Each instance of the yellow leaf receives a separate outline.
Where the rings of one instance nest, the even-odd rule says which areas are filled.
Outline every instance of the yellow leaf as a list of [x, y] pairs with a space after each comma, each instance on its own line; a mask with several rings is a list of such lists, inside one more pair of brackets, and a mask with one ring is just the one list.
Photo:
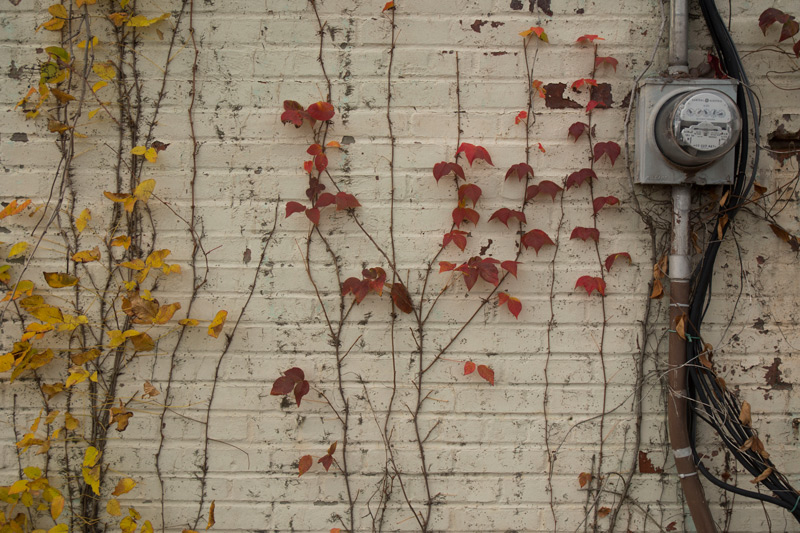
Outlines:
[[18, 255], [24, 253], [28, 246], [28, 242], [19, 242], [12, 246], [11, 250], [9, 252], [8, 257], [9, 259]]
[[215, 523], [215, 501], [212, 501], [210, 505], [208, 523], [206, 529], [207, 530], [211, 528]]
[[118, 483], [112, 493], [113, 496], [117, 496], [125, 494], [131, 490], [136, 486], [136, 482], [131, 478], [122, 478]]
[[168, 249], [154, 250], [146, 259], [146, 264], [155, 268], [159, 268], [164, 265], [163, 260], [171, 254], [171, 250]]
[[23, 492], [27, 490], [29, 481], [27, 480], [19, 480], [14, 482], [8, 490], [9, 495], [17, 494]]
[[83, 478], [86, 484], [88, 484], [96, 495], [99, 495], [99, 480], [100, 466], [98, 465], [93, 468], [83, 467], [82, 472]]
[[31, 297], [34, 286], [33, 281], [27, 280], [21, 280], [17, 285], [16, 291], [12, 292], [10, 289], [5, 296], [2, 301], [12, 300], [16, 300], [25, 294]]
[[157, 159], [157, 152], [155, 148], [151, 147], [152, 148], [148, 148], [144, 155], [147, 160], [152, 163], [155, 163]]
[[14, 358], [13, 353], [10, 352], [0, 356], [0, 373], [6, 372], [12, 368], [14, 363]]
[[94, 371], [89, 377], [90, 381], [97, 383], [98, 379], [98, 375], [97, 371]]
[[69, 531], [69, 526], [66, 524], [59, 524], [48, 530], [48, 532], [46, 533], [68, 533]]
[[97, 0], [76, 0], [76, 6], [81, 8], [84, 4], [89, 5], [93, 5], [95, 4]]
[[143, 15], [137, 15], [130, 18], [127, 23], [127, 26], [136, 27], [146, 27], [150, 25], [150, 23], [147, 17]]
[[77, 429], [79, 426], [79, 422], [74, 416], [69, 413], [65, 413], [65, 428], [70, 431]]
[[92, 92], [95, 93], [99, 90], [108, 85], [108, 81], [101, 80], [92, 85]]
[[153, 321], [154, 324], [164, 324], [170, 320], [176, 311], [180, 309], [181, 307], [180, 303], [176, 302], [168, 305], [162, 306], [159, 308], [157, 313]]
[[190, 327], [199, 325], [199, 321], [195, 319], [187, 318], [179, 320], [179, 324], [185, 326]]
[[34, 370], [40, 368], [45, 365], [51, 361], [54, 355], [53, 349], [48, 349], [43, 352], [38, 352], [34, 349], [31, 353], [31, 359], [29, 365], [29, 369]]
[[49, 324], [57, 324], [63, 322], [63, 314], [59, 308], [45, 304], [41, 305], [35, 306], [27, 306], [26, 309], [31, 315], [40, 320]]
[[14, 215], [19, 213], [27, 207], [31, 203], [31, 199], [27, 199], [23, 202], [18, 204], [16, 199], [10, 202], [0, 213], [0, 219], [6, 218], [8, 216]]
[[74, 385], [82, 382], [86, 380], [89, 376], [88, 371], [82, 367], [74, 366], [69, 369], [70, 373], [65, 383], [66, 387], [69, 388]]
[[23, 471], [26, 476], [31, 479], [37, 479], [43, 475], [40, 468], [32, 466], [28, 466]]
[[130, 338], [131, 342], [133, 344], [135, 351], [152, 351], [155, 347], [155, 343], [148, 333], [141, 333], [140, 335], [134, 336]]
[[82, 365], [97, 358], [100, 354], [100, 350], [94, 348], [87, 351], [74, 354], [69, 357], [74, 365]]
[[121, 516], [121, 510], [120, 506], [119, 501], [115, 499], [112, 499], [107, 502], [106, 510], [110, 516]]
[[94, 447], [90, 445], [85, 452], [84, 460], [83, 461], [82, 466], [87, 467], [94, 467], [101, 456], [101, 452]]
[[154, 530], [152, 525], [150, 521], [148, 520], [149, 521], [145, 521], [145, 522], [142, 526], [140, 533], [154, 533]]
[[44, 324], [32, 322], [26, 328], [21, 340], [24, 341], [34, 338], [39, 339], [43, 338], [44, 334], [45, 333], [54, 329], [54, 326], [51, 324]]
[[48, 285], [53, 288], [61, 288], [75, 286], [79, 280], [77, 277], [64, 273], [44, 272], [43, 275]]
[[131, 154], [136, 155], [144, 155], [147, 149], [145, 146], [141, 145], [142, 146], [137, 146], [131, 149]]
[[101, 257], [99, 247], [95, 246], [92, 250], [86, 250], [78, 252], [72, 256], [72, 260], [76, 262], [83, 263], [98, 261]]
[[63, 383], [55, 383], [51, 385], [49, 384], [42, 384], [41, 389], [44, 394], [50, 399], [59, 393], [63, 391], [64, 387]]
[[79, 233], [83, 231], [86, 227], [88, 223], [92, 218], [90, 210], [87, 208], [82, 211], [79, 216], [76, 220], [75, 224], [77, 229]]
[[57, 31], [62, 29], [68, 16], [65, 6], [59, 4], [55, 4], [48, 7], [48, 12], [54, 17], [40, 26], [50, 31]]
[[213, 337], [217, 339], [221, 332], [227, 317], [227, 311], [223, 310], [220, 310], [210, 324], [208, 328], [208, 334]]
[[52, 88], [51, 91], [53, 95], [57, 98], [60, 103], [65, 103], [69, 101], [75, 100], [75, 97], [63, 91], [56, 88]]
[[79, 326], [88, 323], [88, 318], [84, 315], [80, 315], [76, 317], [68, 314], [64, 316], [64, 322], [58, 326], [58, 331], [71, 331], [75, 330]]
[[[92, 39], [91, 44], [92, 42], [92, 47], [96, 47], [98, 45], [99, 41], [98, 37], [94, 36]], [[79, 42], [77, 46], [78, 48], [82, 49], [86, 47], [86, 40], [82, 40], [84, 41]]]
[[91, 110], [88, 114], [88, 118], [90, 119], [94, 118], [94, 116], [103, 108], [98, 108]]
[[120, 27], [129, 17], [128, 13], [122, 12], [113, 13], [107, 16], [113, 22], [115, 26]]
[[132, 330], [128, 330], [124, 332], [117, 330], [108, 331], [109, 339], [109, 348], [115, 348], [123, 344], [126, 339], [142, 334], [138, 331]]
[[64, 509], [65, 501], [64, 497], [59, 495], [55, 497], [51, 503], [50, 509], [51, 517], [55, 520], [60, 516]]
[[127, 516], [119, 524], [120, 528], [123, 533], [133, 533], [137, 530], [137, 525], [135, 521], [131, 516]]
[[146, 266], [143, 260], [137, 258], [132, 261], [124, 262], [119, 264], [119, 266], [127, 268], [134, 270], [139, 271], [143, 270]]
[[124, 235], [113, 238], [110, 243], [112, 247], [122, 247], [127, 250], [131, 244], [131, 239], [128, 235]]
[[92, 65], [92, 70], [103, 80], [112, 80], [116, 77], [117, 73], [116, 69], [111, 61], [100, 63], [96, 63]]
[[49, 132], [62, 133], [69, 130], [71, 127], [66, 124], [62, 123], [56, 120], [50, 119], [48, 122], [48, 128]]
[[[140, 183], [135, 189], [133, 195], [136, 199], [147, 203], [155, 187], [156, 183], [154, 179], [149, 179]], [[155, 159], [151, 160], [155, 162]]]

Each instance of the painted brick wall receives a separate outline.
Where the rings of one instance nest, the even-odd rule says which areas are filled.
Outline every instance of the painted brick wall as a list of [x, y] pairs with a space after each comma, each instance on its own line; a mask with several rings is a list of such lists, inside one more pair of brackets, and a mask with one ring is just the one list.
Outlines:
[[[209, 274], [191, 310], [202, 326], [188, 329], [170, 362], [179, 327], [162, 326], [157, 350], [130, 358], [118, 393], [135, 413], [126, 432], [112, 431], [104, 456], [110, 472], [101, 492], [104, 505], [119, 475], [132, 476], [139, 484], [120, 503], [134, 507], [158, 529], [189, 530], [214, 500], [218, 531], [327, 531], [347, 520], [347, 495], [342, 475], [317, 465], [298, 479], [298, 460], [306, 453], [319, 458], [337, 440], [336, 460], [342, 462], [342, 427], [320, 393], [343, 412], [335, 356], [324, 314], [339, 315], [339, 283], [321, 235], [336, 252], [342, 280], [374, 265], [390, 270], [379, 248], [391, 251], [393, 229], [397, 268], [417, 303], [430, 262], [425, 312], [447, 284], [426, 323], [425, 366], [455, 337], [453, 344], [425, 375], [419, 419], [432, 498], [431, 531], [576, 531], [592, 527], [594, 507], [614, 509], [628, 474], [635, 470], [615, 531], [690, 530], [665, 432], [667, 300], [651, 300], [652, 330], [642, 329], [654, 263], [668, 239], [669, 191], [630, 186], [625, 150], [613, 167], [606, 157], [594, 164], [599, 179], [551, 200], [542, 195], [525, 207], [528, 225], [558, 239], [558, 247], [522, 251], [517, 279], [509, 276], [500, 287], [523, 302], [518, 320], [498, 304], [485, 280], [468, 292], [460, 274], [438, 273], [438, 261], [462, 262], [475, 254], [507, 261], [517, 254], [517, 225], [487, 220], [500, 207], [518, 209], [525, 185], [502, 177], [509, 166], [525, 160], [526, 132], [514, 119], [526, 106], [527, 79], [521, 30], [542, 25], [550, 40], [529, 45], [533, 78], [552, 85], [592, 77], [594, 46], [574, 43], [578, 35], [599, 34], [598, 55], [618, 58], [617, 70], [601, 65], [594, 77], [611, 85], [613, 104], [592, 113], [594, 139], [624, 144], [626, 110], [636, 77], [665, 70], [666, 47], [658, 42], [663, 20], [656, 0], [537, 0], [398, 1], [391, 84], [394, 157], [386, 118], [391, 17], [378, 0], [324, 0], [317, 5], [324, 26], [322, 54], [336, 113], [326, 137], [343, 145], [328, 151], [331, 176], [359, 200], [358, 219], [374, 240], [372, 244], [350, 215], [327, 208], [307, 248], [310, 224], [302, 213], [284, 217], [287, 201], [306, 202], [307, 177], [302, 170], [312, 129], [280, 124], [284, 99], [307, 104], [324, 99], [327, 89], [320, 65], [318, 23], [310, 3], [297, 0], [196, 0], [192, 20], [197, 47], [196, 91], [192, 92], [193, 46], [185, 10], [153, 139], [171, 144], [141, 175], [157, 183], [151, 206], [158, 248], [167, 248], [183, 272], [160, 283], [161, 302], [182, 302], [177, 318], [185, 318], [191, 287], [192, 240], [182, 219], [191, 218], [191, 177], [196, 167], [194, 199]], [[798, 446], [800, 403], [792, 393], [800, 375], [793, 351], [799, 344], [795, 253], [759, 219], [744, 212], [722, 249], [704, 333], [716, 350], [716, 367], [729, 386], [752, 405], [754, 421], [775, 463], [799, 487]], [[400, 313], [393, 325], [387, 292], [352, 307], [341, 330], [342, 390], [350, 409], [347, 456], [358, 531], [371, 531], [380, 477], [388, 470], [383, 424], [391, 434], [394, 480], [383, 526], [386, 531], [420, 529], [404, 498], [424, 513], [425, 493], [412, 413], [417, 401], [418, 338], [412, 316]], [[34, 31], [46, 18], [47, 1], [0, 1], [3, 122], [0, 126], [1, 201], [30, 197], [35, 205], [46, 204], [60, 156], [44, 115], [28, 122], [15, 104], [37, 80], [37, 48], [57, 43], [57, 32]], [[115, 124], [101, 111], [82, 128], [71, 173], [75, 195], [61, 207], [76, 215], [88, 207], [94, 216], [81, 242], [103, 239], [112, 214], [102, 191], [114, 191]], [[568, 138], [568, 126], [587, 119], [588, 93], [566, 90], [580, 109], [556, 109], [536, 97], [529, 141], [535, 180], [562, 183], [567, 175], [590, 164], [587, 137]], [[452, 244], [437, 256], [456, 201], [450, 176], [436, 183], [430, 171], [436, 162], [452, 160], [459, 139], [486, 147], [496, 166], [462, 161], [470, 181], [484, 190], [477, 209], [482, 217], [463, 253]], [[800, 102], [795, 89], [798, 78], [789, 58], [763, 51], [744, 60], [763, 108], [762, 141], [781, 124], [793, 132], [800, 122]], [[7, 373], [0, 376], [0, 481], [16, 481], [19, 462], [14, 445], [43, 406], [32, 374], [10, 384]], [[144, 116], [151, 116], [181, 1], [167, 0], [137, 7], [150, 17], [171, 11], [171, 19], [142, 30], [138, 56]], [[790, 514], [738, 496], [734, 501], [705, 484], [715, 518], [731, 532], [800, 531]], [[799, 15], [793, 2], [735, 2], [729, 15], [739, 50], [749, 52], [777, 41], [775, 28], [763, 37], [756, 19], [769, 6]], [[27, 269], [26, 280], [64, 269], [65, 248], [54, 224]], [[314, 388], [299, 407], [268, 393], [281, 371], [301, 366]], [[0, 220], [2, 263], [12, 243], [34, 240], [38, 214]], [[758, 182], [772, 189], [797, 177], [797, 159], [762, 158]], [[599, 259], [620, 251], [632, 256], [605, 273], [606, 297], [574, 288], [580, 275], [600, 276]], [[592, 195], [620, 198], [596, 217], [599, 245], [569, 238], [575, 226], [593, 227]], [[691, 19], [691, 65], [702, 65], [711, 42], [695, 7]], [[700, 433], [712, 471], [725, 472], [725, 452], [713, 434]], [[50, 407], [86, 415], [87, 391], [55, 396]], [[718, 190], [696, 195], [696, 229], [703, 236]], [[786, 228], [798, 228], [797, 192], [788, 190], [778, 219]], [[19, 318], [10, 311], [1, 325], [4, 354], [21, 334]], [[228, 310], [228, 320], [219, 339], [208, 337], [205, 326], [219, 309]], [[495, 385], [463, 372], [465, 360], [491, 366]], [[657, 221], [656, 250], [634, 204], [634, 189], [644, 210]], [[595, 471], [602, 459], [602, 472], [587, 486], [603, 489], [598, 499], [578, 482], [580, 473]], [[66, 354], [60, 364], [41, 370], [47, 383], [67, 377]], [[639, 473], [637, 452], [644, 452], [661, 473]], [[198, 156], [193, 164], [188, 108], [192, 102]], [[751, 488], [750, 477], [731, 464], [727, 468], [738, 484]], [[208, 458], [203, 509], [199, 507], [205, 444]], [[148, 401], [140, 397], [145, 380], [162, 393]], [[95, 30], [111, 41], [111, 26], [98, 15]], [[50, 477], [65, 468], [63, 455], [54, 454]], [[90, 318], [98, 304], [88, 295], [81, 304]], [[169, 410], [158, 428], [170, 374]], [[391, 418], [385, 423], [395, 378], [397, 385]], [[40, 295], [63, 295], [37, 281]], [[154, 458], [161, 444], [161, 488]], [[609, 530], [609, 517], [599, 517], [598, 530]], [[103, 275], [103, 267], [90, 265], [87, 274]], [[23, 464], [43, 462], [28, 451]], [[394, 168], [393, 225], [389, 209]], [[241, 314], [255, 275], [253, 298]], [[637, 379], [637, 362], [643, 357], [643, 379]], [[10, 262], [12, 274], [24, 268], [18, 260]], [[305, 270], [307, 256], [317, 291]]]

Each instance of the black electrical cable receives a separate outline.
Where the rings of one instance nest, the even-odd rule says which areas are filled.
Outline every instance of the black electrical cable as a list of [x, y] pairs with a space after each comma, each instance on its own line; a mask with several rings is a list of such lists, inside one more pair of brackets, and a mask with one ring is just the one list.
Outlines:
[[[690, 301], [688, 322], [691, 336], [697, 340], [688, 343], [687, 387], [693, 408], [689, 418], [689, 435], [694, 458], [699, 471], [716, 486], [743, 496], [774, 504], [787, 509], [800, 522], [800, 495], [774, 467], [770, 460], [762, 456], [759, 449], [753, 450], [752, 444], [757, 437], [753, 430], [739, 421], [741, 406], [737, 398], [720, 383], [714, 373], [700, 364], [700, 356], [706, 352], [701, 344], [699, 331], [710, 302], [714, 265], [722, 240], [716, 235], [720, 226], [723, 240], [733, 219], [749, 195], [755, 181], [760, 153], [759, 138], [759, 112], [745, 71], [732, 38], [719, 13], [713, 0], [699, 0], [701, 9], [723, 68], [730, 77], [739, 81], [737, 89], [737, 102], [743, 122], [742, 135], [735, 151], [735, 168], [732, 184], [726, 188], [727, 200], [720, 213], [701, 262], [692, 274], [693, 293]], [[714, 428], [737, 461], [754, 476], [758, 476], [768, 468], [774, 469], [761, 483], [772, 495], [746, 490], [716, 478], [705, 466], [696, 448], [697, 418]], [[751, 116], [755, 148], [750, 172], [748, 177], [748, 161], [750, 154], [750, 118]], [[728, 217], [725, 224], [722, 217]], [[751, 446], [745, 445], [749, 439]]]

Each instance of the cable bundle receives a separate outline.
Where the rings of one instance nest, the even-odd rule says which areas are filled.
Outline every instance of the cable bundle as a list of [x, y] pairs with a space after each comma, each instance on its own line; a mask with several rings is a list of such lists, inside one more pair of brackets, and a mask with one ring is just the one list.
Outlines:
[[[727, 187], [727, 200], [719, 215], [701, 263], [696, 267], [692, 277], [693, 292], [690, 301], [688, 324], [694, 341], [687, 343], [687, 369], [688, 389], [692, 408], [689, 421], [689, 432], [695, 463], [702, 474], [715, 485], [736, 494], [775, 504], [788, 510], [800, 522], [800, 495], [776, 469], [752, 428], [739, 420], [742, 407], [736, 396], [728, 391], [723, 381], [701, 363], [705, 350], [699, 339], [699, 331], [709, 303], [714, 265], [721, 242], [716, 236], [721, 217], [728, 215], [727, 223], [723, 223], [722, 231], [723, 239], [733, 219], [750, 194], [756, 175], [760, 153], [759, 140], [759, 112], [740, 58], [729, 32], [722, 20], [713, 0], [700, 0], [701, 9], [723, 67], [729, 76], [738, 80], [737, 101], [743, 120], [742, 137], [735, 151], [736, 162], [733, 183]], [[705, 467], [696, 448], [696, 418], [702, 419], [714, 429], [739, 463], [756, 478], [771, 469], [769, 474], [760, 482], [772, 495], [742, 489], [716, 477]], [[748, 174], [748, 160], [750, 153], [748, 129], [751, 117], [755, 147], [751, 170]]]

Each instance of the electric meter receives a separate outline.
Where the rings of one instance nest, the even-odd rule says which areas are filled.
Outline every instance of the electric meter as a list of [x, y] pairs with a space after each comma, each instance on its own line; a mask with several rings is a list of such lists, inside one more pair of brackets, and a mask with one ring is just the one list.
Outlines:
[[658, 112], [655, 122], [655, 139], [659, 149], [666, 158], [677, 165], [688, 167], [696, 167], [708, 164], [722, 157], [735, 146], [739, 138], [742, 123], [739, 111], [732, 99], [721, 92], [713, 89], [701, 89], [675, 96], [664, 104]]
[[742, 120], [735, 102], [737, 86], [736, 80], [653, 78], [641, 82], [637, 110], [636, 133], [636, 182], [651, 184], [670, 184], [693, 183], [703, 185], [731, 183], [734, 165], [734, 153], [732, 149], [739, 142], [742, 126]]

